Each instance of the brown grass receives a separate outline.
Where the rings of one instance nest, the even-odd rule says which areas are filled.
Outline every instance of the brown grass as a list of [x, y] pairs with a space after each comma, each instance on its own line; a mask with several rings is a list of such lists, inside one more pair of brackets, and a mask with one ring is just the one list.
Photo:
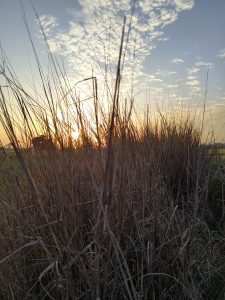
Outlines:
[[[51, 86], [39, 68], [45, 96], [43, 106], [23, 90], [5, 63], [1, 70], [14, 96], [14, 114], [2, 89], [0, 101], [2, 123], [11, 141], [24, 174], [23, 178], [18, 178], [16, 169], [12, 175], [11, 187], [14, 193], [13, 202], [0, 197], [0, 299], [7, 299], [223, 299], [224, 291], [224, 241], [220, 235], [209, 228], [208, 221], [209, 215], [208, 198], [211, 164], [206, 151], [201, 146], [201, 131], [196, 128], [194, 118], [188, 113], [179, 117], [167, 118], [160, 114], [158, 120], [153, 122], [148, 113], [140, 125], [136, 125], [132, 118], [132, 109], [122, 109], [119, 102], [121, 73], [121, 62], [123, 42], [122, 37], [114, 94], [109, 111], [105, 112], [99, 103], [96, 78], [92, 77], [94, 109], [92, 121], [86, 117], [79, 98], [70, 93], [71, 87], [64, 76], [64, 89], [58, 92], [65, 103], [72, 98], [76, 113], [76, 123], [81, 132], [79, 140], [74, 140], [71, 136], [71, 130], [74, 120], [70, 118], [59, 120], [57, 112], [60, 107], [56, 92], [60, 78], [56, 70], [56, 64], [51, 64], [55, 85]], [[58, 149], [36, 151], [26, 148], [22, 150], [20, 140], [28, 146], [36, 134], [43, 134], [52, 138]], [[15, 117], [15, 113], [22, 122], [18, 122]]]

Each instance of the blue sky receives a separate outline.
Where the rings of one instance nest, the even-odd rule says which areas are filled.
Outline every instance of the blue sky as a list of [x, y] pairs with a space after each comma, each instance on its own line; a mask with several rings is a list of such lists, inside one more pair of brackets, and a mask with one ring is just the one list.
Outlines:
[[[214, 129], [219, 139], [225, 141], [225, 132], [223, 132], [225, 111], [225, 37], [224, 33], [225, 23], [225, 0], [141, 0], [136, 2], [132, 29], [130, 33], [130, 42], [128, 46], [123, 77], [124, 89], [124, 97], [130, 93], [130, 83], [133, 82], [136, 107], [142, 109], [146, 103], [152, 104], [167, 100], [168, 105], [177, 106], [181, 105], [201, 107], [204, 99], [207, 71], [209, 69], [208, 93], [207, 98], [207, 112]], [[66, 65], [69, 78], [74, 83], [91, 75], [93, 71], [98, 78], [100, 85], [104, 80], [104, 75], [101, 69], [107, 65], [109, 77], [113, 79], [118, 53], [123, 16], [126, 15], [129, 21], [132, 1], [126, 0], [63, 0], [39, 0], [33, 2], [39, 15], [49, 41], [53, 53], [62, 55]], [[0, 21], [0, 41], [15, 70], [21, 78], [26, 79], [30, 76], [28, 57], [32, 57], [32, 51], [22, 18], [19, 0], [1, 0]], [[45, 59], [43, 44], [40, 31], [29, 1], [23, 0], [24, 6], [32, 35], [40, 56]], [[133, 56], [135, 51], [135, 61]]]

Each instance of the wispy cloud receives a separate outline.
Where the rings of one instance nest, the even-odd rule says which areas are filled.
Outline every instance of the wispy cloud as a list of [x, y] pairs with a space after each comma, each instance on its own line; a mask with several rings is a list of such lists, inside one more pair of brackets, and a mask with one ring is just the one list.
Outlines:
[[197, 77], [192, 75], [188, 75], [187, 78], [187, 80], [193, 80], [197, 78]]
[[191, 68], [188, 68], [187, 71], [186, 84], [189, 88], [190, 94], [193, 95], [199, 94], [200, 90], [201, 92], [200, 82], [197, 75], [200, 71], [201, 70], [198, 66], [198, 68], [195, 66]]
[[175, 84], [169, 84], [165, 85], [165, 87], [171, 89], [175, 89], [179, 87], [179, 85]]
[[199, 85], [195, 85], [197, 86], [192, 86], [190, 90], [190, 95], [193, 96], [199, 95], [202, 89], [201, 88]]
[[39, 21], [40, 21], [44, 31], [46, 35], [50, 35], [51, 34], [57, 29], [58, 25], [56, 17], [49, 15], [43, 15], [39, 17]]
[[149, 80], [147, 81], [152, 82], [162, 82], [163, 80], [159, 78], [156, 78], [155, 75], [150, 75], [148, 76]]
[[186, 84], [192, 87], [195, 87], [200, 85], [200, 82], [198, 80], [194, 79], [192, 80], [190, 80], [186, 82]]
[[213, 68], [214, 64], [210, 62], [199, 61], [194, 64], [198, 67], [206, 66], [210, 68], [210, 69]]
[[221, 50], [220, 50], [218, 54], [218, 58], [219, 57], [223, 59], [225, 58], [225, 48]]
[[204, 70], [204, 67], [209, 67], [207, 68], [212, 69], [214, 66], [215, 65], [211, 62], [206, 62], [201, 59], [201, 57], [197, 57], [198, 59], [191, 68], [187, 68], [187, 71], [186, 84], [189, 88], [190, 94], [193, 95], [198, 95], [202, 89], [201, 86], [201, 84], [199, 80], [199, 75], [202, 70]]
[[169, 77], [178, 73], [175, 71], [171, 71], [167, 70], [157, 69], [156, 74], [155, 72], [156, 76], [167, 77]]
[[171, 40], [170, 39], [170, 37], [162, 37], [158, 39], [161, 43], [161, 41], [164, 42]]
[[193, 8], [194, 4], [194, 0], [189, 1], [187, 0], [174, 0], [174, 2], [177, 6], [177, 9], [182, 10], [189, 10]]
[[192, 67], [193, 68], [188, 68], [187, 71], [188, 71], [188, 75], [195, 74], [199, 72], [200, 70], [200, 68]]
[[173, 60], [172, 58], [172, 63], [177, 64], [183, 63], [185, 61], [183, 59], [179, 58], [174, 58]]
[[[126, 15], [129, 20], [133, 0], [109, 0], [105, 1], [89, 0], [79, 0], [80, 10], [73, 17], [68, 24], [67, 29], [59, 29], [56, 19], [52, 16], [41, 16], [41, 22], [46, 32], [52, 52], [59, 53], [65, 58], [71, 78], [74, 77], [74, 81], [82, 79], [90, 76], [93, 70], [94, 74], [103, 82], [105, 73], [114, 75], [116, 66], [121, 33], [121, 29], [123, 22], [123, 16]], [[173, 22], [177, 19], [181, 11], [191, 9], [194, 5], [194, 0], [173, 0], [169, 1], [163, 0], [144, 0], [136, 2], [136, 6], [132, 21], [132, 28], [130, 32], [129, 45], [125, 59], [123, 77], [125, 83], [133, 73], [134, 81], [144, 80], [148, 81], [143, 70], [146, 57], [151, 54], [152, 49], [154, 49], [159, 41], [167, 40], [168, 38], [164, 37], [164, 28]], [[126, 32], [128, 32], [128, 23], [126, 26]]]

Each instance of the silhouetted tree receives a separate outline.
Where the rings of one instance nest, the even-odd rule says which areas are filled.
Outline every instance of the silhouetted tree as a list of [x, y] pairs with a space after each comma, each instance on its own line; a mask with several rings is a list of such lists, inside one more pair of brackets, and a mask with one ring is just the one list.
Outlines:
[[55, 148], [55, 146], [51, 139], [50, 139], [43, 135], [36, 137], [32, 139], [32, 143], [34, 148], [37, 150], [54, 150]]

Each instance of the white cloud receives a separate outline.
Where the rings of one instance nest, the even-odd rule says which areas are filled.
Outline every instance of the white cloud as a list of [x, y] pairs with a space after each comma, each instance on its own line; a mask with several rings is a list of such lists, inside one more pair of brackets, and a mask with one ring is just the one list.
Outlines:
[[178, 73], [174, 71], [172, 71], [164, 70], [160, 69], [158, 69], [155, 74], [156, 74], [156, 76], [168, 77], [174, 75]]
[[165, 37], [163, 38], [164, 37], [160, 38], [157, 40], [164, 42], [169, 41], [171, 39], [169, 37]]
[[174, 2], [177, 6], [177, 9], [182, 10], [188, 10], [193, 8], [194, 4], [194, 0], [174, 0]]
[[182, 59], [178, 58], [174, 58], [173, 60], [172, 58], [172, 63], [177, 64], [183, 63], [185, 61]]
[[193, 87], [192, 87], [190, 91], [190, 95], [196, 95], [200, 93], [201, 91], [201, 87], [199, 86], [195, 86]]
[[190, 95], [198, 95], [201, 91], [202, 90], [200, 81], [199, 80], [199, 72], [204, 69], [201, 69], [204, 67], [213, 68], [213, 63], [204, 61], [199, 57], [197, 63], [196, 61], [192, 67], [187, 69], [186, 85], [189, 87]]
[[188, 74], [190, 75], [198, 73], [200, 70], [200, 68], [197, 68], [194, 67], [186, 69], [188, 70]]
[[188, 69], [187, 68], [187, 73], [186, 84], [189, 88], [190, 95], [194, 96], [195, 95], [199, 94], [200, 90], [201, 92], [200, 81], [198, 79], [197, 74], [200, 70], [200, 68], [193, 67]]
[[175, 89], [179, 87], [179, 85], [175, 84], [170, 84], [166, 85], [166, 88], [173, 89]]
[[161, 87], [150, 87], [152, 88], [149, 88], [155, 92], [163, 92], [163, 88]]
[[[113, 84], [113, 78], [116, 72], [116, 67], [120, 43], [123, 20], [123, 16], [126, 15], [128, 21], [131, 12], [132, 4], [132, 0], [79, 0], [80, 8], [79, 12], [70, 14], [72, 18], [66, 29], [59, 28], [57, 21], [54, 16], [41, 16], [41, 21], [45, 30], [52, 52], [59, 53], [63, 56], [68, 68], [67, 68], [70, 78], [74, 78], [72, 83], [91, 76], [93, 70], [94, 75], [98, 78], [99, 84], [104, 84], [106, 69], [107, 71], [108, 80]], [[148, 82], [150, 78], [143, 73], [144, 63], [146, 58], [156, 46], [159, 41], [165, 41], [169, 39], [164, 36], [164, 27], [176, 20], [182, 10], [191, 9], [194, 4], [194, 0], [143, 0], [136, 3], [136, 8], [133, 17], [126, 57], [124, 62], [123, 77], [123, 82], [131, 82], [131, 74], [133, 74], [134, 82]], [[152, 81], [162, 81], [162, 79], [156, 77], [150, 79]], [[128, 23], [127, 21], [125, 40], [126, 41], [128, 29]], [[175, 74], [175, 72], [167, 72], [167, 76]], [[180, 63], [184, 61], [179, 59], [176, 63]]]
[[210, 68], [210, 69], [213, 68], [214, 64], [213, 66], [213, 63], [209, 62], [199, 61], [194, 64], [198, 67], [206, 66]]
[[161, 19], [163, 24], [162, 24], [163, 26], [161, 27], [164, 27], [169, 24], [170, 24], [176, 20], [178, 16], [178, 14], [176, 10], [175, 11], [173, 10], [168, 10], [168, 8], [162, 9], [161, 10]]
[[219, 57], [223, 59], [225, 58], [225, 48], [221, 50], [220, 49], [218, 56]]
[[163, 80], [159, 78], [157, 78], [153, 75], [149, 75], [149, 82], [162, 82]]
[[187, 81], [186, 84], [192, 87], [194, 87], [199, 86], [200, 82], [197, 80], [189, 80], [191, 81]]
[[58, 26], [57, 20], [56, 17], [49, 15], [43, 15], [39, 17], [39, 20], [44, 31], [46, 35], [48, 35], [52, 33]]
[[177, 74], [177, 72], [173, 71], [169, 71], [168, 74], [168, 76]]
[[193, 80], [197, 78], [197, 77], [192, 75], [188, 75], [187, 78], [187, 80]]

